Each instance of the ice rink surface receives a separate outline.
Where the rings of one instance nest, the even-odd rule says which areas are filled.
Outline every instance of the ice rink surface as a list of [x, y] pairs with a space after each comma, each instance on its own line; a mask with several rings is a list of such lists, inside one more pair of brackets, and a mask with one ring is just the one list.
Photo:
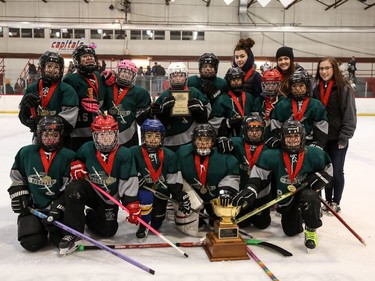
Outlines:
[[[15, 114], [0, 114], [0, 121], [0, 164], [0, 180], [2, 191], [0, 195], [0, 280], [42, 280], [65, 281], [69, 280], [102, 281], [106, 280], [139, 281], [153, 280], [158, 281], [266, 281], [271, 279], [254, 260], [210, 262], [202, 247], [188, 248], [180, 248], [190, 256], [185, 257], [174, 248], [134, 249], [117, 250], [123, 254], [154, 270], [156, 274], [152, 275], [103, 250], [96, 250], [77, 252], [64, 257], [59, 256], [58, 250], [51, 245], [35, 253], [25, 252], [17, 240], [16, 214], [12, 213], [8, 191], [10, 184], [9, 173], [16, 153], [23, 146], [31, 143], [31, 134], [27, 128], [22, 125]], [[252, 250], [278, 279], [284, 281], [363, 281], [372, 279], [375, 260], [375, 248], [373, 239], [375, 230], [375, 190], [374, 186], [375, 176], [375, 117], [359, 117], [356, 134], [350, 143], [345, 166], [346, 183], [341, 205], [342, 211], [341, 216], [351, 228], [367, 242], [367, 246], [363, 246], [351, 232], [334, 216], [323, 216], [323, 227], [318, 229], [319, 247], [307, 253], [303, 244], [304, 234], [293, 237], [286, 237], [281, 229], [279, 217], [273, 215], [271, 226], [265, 230], [260, 231], [250, 227], [242, 229], [256, 238], [276, 244], [293, 253], [293, 257], [285, 257], [275, 252], [260, 246], [251, 246]], [[120, 230], [113, 239], [98, 240], [106, 244], [125, 243], [140, 243], [134, 234], [138, 227], [125, 222], [125, 211], [119, 210]], [[185, 236], [177, 231], [172, 222], [166, 222], [159, 231], [172, 242], [195, 241], [200, 239]], [[146, 243], [165, 243], [158, 237], [150, 233]], [[86, 232], [90, 237], [98, 238]]]

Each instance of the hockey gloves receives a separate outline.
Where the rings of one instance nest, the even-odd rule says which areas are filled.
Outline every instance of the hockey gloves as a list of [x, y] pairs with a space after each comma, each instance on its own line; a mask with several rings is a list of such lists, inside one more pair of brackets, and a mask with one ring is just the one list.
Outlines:
[[85, 180], [83, 179], [88, 178], [88, 174], [86, 166], [82, 161], [76, 160], [71, 163], [71, 167], [70, 176], [74, 181], [81, 180]]
[[138, 225], [138, 220], [141, 216], [141, 210], [140, 206], [139, 201], [134, 201], [136, 202], [129, 203], [126, 207], [129, 213], [129, 215], [127, 219], [130, 223]]
[[268, 138], [265, 142], [265, 145], [267, 145], [267, 147], [272, 149], [279, 148], [281, 146], [281, 142], [279, 138], [273, 137]]
[[183, 191], [181, 191], [176, 195], [176, 199], [179, 203], [179, 211], [180, 211], [185, 214], [186, 214], [190, 213], [191, 209], [191, 203], [189, 197], [187, 193]]
[[202, 79], [201, 82], [201, 88], [203, 93], [211, 100], [215, 100], [221, 93], [221, 92], [211, 81], [204, 79]]
[[81, 105], [85, 111], [92, 113], [98, 113], [99, 109], [99, 105], [97, 100], [93, 98], [83, 98], [81, 101]]
[[20, 103], [21, 106], [25, 106], [29, 108], [34, 108], [36, 109], [40, 105], [41, 99], [39, 95], [37, 94], [26, 94], [22, 99]]
[[164, 98], [160, 107], [161, 108], [161, 112], [165, 115], [169, 115], [170, 113], [170, 111], [173, 107], [175, 103], [175, 97], [171, 96], [168, 96]]
[[233, 116], [232, 117], [227, 119], [226, 122], [228, 128], [236, 128], [241, 126], [243, 119], [239, 114], [237, 114]]
[[114, 73], [112, 71], [108, 70], [104, 70], [101, 74], [101, 75], [106, 86], [110, 86], [109, 87], [114, 85], [116, 81], [116, 77]]
[[312, 174], [307, 175], [306, 180], [301, 184], [306, 185], [311, 189], [317, 191], [319, 191], [323, 189], [327, 186], [328, 186], [330, 182], [332, 177], [326, 172], [324, 171], [320, 171]]
[[28, 208], [30, 204], [30, 195], [27, 187], [25, 186], [11, 186], [8, 190], [10, 196], [11, 202], [11, 207], [14, 213], [18, 213], [22, 215], [26, 215], [29, 214]]
[[242, 206], [243, 210], [245, 208], [251, 207], [254, 203], [257, 196], [257, 194], [255, 190], [249, 186], [239, 192], [234, 196], [232, 201], [234, 206]]
[[234, 149], [233, 143], [231, 139], [226, 137], [218, 137], [216, 141], [216, 146], [219, 152], [222, 153], [231, 153]]

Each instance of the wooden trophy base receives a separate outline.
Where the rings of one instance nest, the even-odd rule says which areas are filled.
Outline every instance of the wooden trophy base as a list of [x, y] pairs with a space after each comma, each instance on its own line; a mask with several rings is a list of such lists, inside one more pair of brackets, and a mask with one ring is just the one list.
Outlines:
[[207, 255], [211, 262], [215, 261], [232, 260], [245, 260], [249, 259], [247, 252], [247, 245], [241, 237], [228, 239], [218, 239], [214, 232], [209, 232], [206, 236], [206, 243], [204, 247]]

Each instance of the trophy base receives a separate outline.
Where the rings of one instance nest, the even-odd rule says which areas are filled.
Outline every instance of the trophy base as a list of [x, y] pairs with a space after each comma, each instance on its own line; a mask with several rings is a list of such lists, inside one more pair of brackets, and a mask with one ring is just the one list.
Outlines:
[[204, 247], [207, 255], [211, 262], [215, 261], [232, 260], [248, 260], [249, 258], [247, 254], [247, 245], [241, 237], [229, 239], [222, 240], [217, 238], [214, 232], [209, 232], [206, 236], [206, 243]]

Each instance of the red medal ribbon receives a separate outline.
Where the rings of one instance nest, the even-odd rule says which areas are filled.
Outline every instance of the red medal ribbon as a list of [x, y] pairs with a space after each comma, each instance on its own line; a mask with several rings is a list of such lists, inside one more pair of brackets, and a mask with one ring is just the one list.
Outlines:
[[285, 152], [283, 152], [283, 156], [285, 165], [290, 179], [292, 184], [294, 183], [294, 180], [297, 175], [301, 169], [304, 158], [304, 151], [300, 151], [298, 155], [298, 158], [295, 170], [292, 173], [292, 166], [290, 161], [289, 154]]
[[203, 163], [203, 170], [200, 162], [200, 157], [199, 155], [195, 155], [195, 161], [196, 171], [199, 178], [200, 183], [204, 186], [206, 185], [207, 177], [208, 164], [209, 160], [209, 156], [205, 156]]
[[253, 156], [251, 155], [250, 146], [249, 144], [245, 142], [244, 147], [245, 145], [245, 150], [247, 158], [248, 163], [251, 169], [254, 165], [259, 156], [262, 149], [264, 145], [262, 144], [257, 147]]
[[228, 93], [234, 102], [239, 112], [242, 117], [244, 116], [244, 111], [246, 99], [246, 95], [244, 91], [243, 90], [241, 95], [242, 101], [242, 107], [241, 105], [235, 94], [231, 91], [228, 92]]
[[90, 87], [94, 90], [95, 98], [98, 99], [98, 89], [99, 85], [98, 80], [95, 74], [92, 74], [93, 78], [95, 81], [95, 83], [91, 83], [93, 82], [89, 79], [83, 76], [82, 76], [86, 81]]
[[331, 79], [328, 84], [327, 90], [328, 91], [324, 92], [324, 82], [322, 81], [318, 84], [320, 84], [320, 99], [321, 101], [324, 105], [326, 108], [329, 99], [332, 87], [334, 83], [334, 81], [335, 80]]
[[244, 82], [246, 82], [250, 77], [253, 73], [254, 71], [254, 65], [246, 74], [244, 78]]
[[51, 155], [50, 159], [47, 159], [46, 153], [42, 148], [39, 150], [42, 162], [46, 175], [48, 175], [48, 172], [53, 159], [55, 156], [57, 151], [56, 150], [51, 153]]
[[163, 149], [159, 149], [158, 153], [158, 157], [160, 162], [160, 165], [156, 172], [152, 164], [148, 153], [145, 148], [142, 147], [142, 153], [147, 167], [150, 173], [150, 175], [154, 183], [156, 183], [157, 182], [162, 171], [162, 168], [164, 160], [164, 153]]
[[115, 84], [113, 88], [114, 92], [113, 98], [114, 100], [115, 105], [118, 106], [121, 102], [128, 92], [129, 91], [129, 87], [124, 88], [119, 95], [119, 89], [117, 85]]
[[307, 98], [303, 100], [302, 103], [301, 111], [299, 113], [298, 110], [297, 101], [294, 99], [292, 99], [292, 101], [293, 115], [295, 120], [301, 121], [303, 117], [305, 112], [310, 98]]
[[52, 84], [49, 89], [48, 92], [44, 98], [43, 91], [43, 81], [44, 80], [40, 79], [38, 84], [39, 90], [39, 95], [41, 98], [42, 104], [42, 108], [46, 108], [51, 98], [53, 93], [58, 85], [58, 82]]
[[118, 145], [114, 150], [109, 153], [108, 159], [108, 163], [106, 163], [103, 159], [99, 150], [96, 151], [96, 156], [99, 162], [104, 169], [108, 175], [109, 176], [110, 176], [112, 168], [113, 168], [113, 164], [115, 156], [119, 147]]

